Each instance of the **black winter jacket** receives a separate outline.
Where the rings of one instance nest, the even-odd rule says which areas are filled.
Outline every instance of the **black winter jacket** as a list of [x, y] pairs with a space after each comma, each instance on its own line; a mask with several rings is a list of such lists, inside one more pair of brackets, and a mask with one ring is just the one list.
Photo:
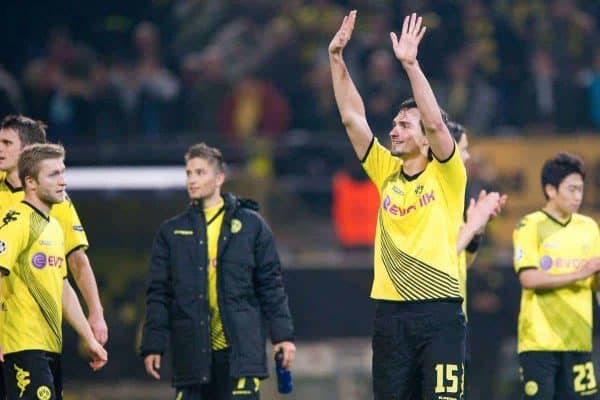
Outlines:
[[[236, 198], [231, 194], [224, 194], [225, 212], [218, 242], [217, 269], [217, 285], [219, 308], [226, 338], [230, 346], [230, 372], [232, 377], [268, 377], [268, 372], [265, 348], [266, 337], [264, 319], [269, 330], [272, 342], [291, 341], [294, 335], [292, 320], [282, 279], [280, 262], [271, 230], [257, 212], [258, 208], [255, 202]], [[207, 251], [206, 222], [201, 206], [192, 203], [186, 212], [164, 222], [159, 229], [153, 245], [146, 302], [147, 309], [141, 348], [142, 356], [165, 353], [169, 337], [172, 354], [173, 387], [205, 383], [210, 379], [211, 351], [210, 320], [207, 285]]]

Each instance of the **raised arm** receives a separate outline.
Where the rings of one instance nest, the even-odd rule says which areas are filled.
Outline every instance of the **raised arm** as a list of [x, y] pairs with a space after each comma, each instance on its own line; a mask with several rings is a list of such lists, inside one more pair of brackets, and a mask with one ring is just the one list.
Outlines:
[[340, 28], [332, 40], [329, 46], [329, 57], [335, 98], [342, 121], [354, 149], [359, 159], [363, 159], [373, 138], [373, 134], [367, 122], [365, 107], [362, 99], [350, 76], [349, 72], [345, 64], [342, 53], [344, 49], [351, 37], [354, 27], [357, 13], [354, 9], [344, 19]]
[[411, 85], [413, 96], [420, 112], [421, 118], [430, 147], [437, 159], [442, 160], [448, 159], [454, 150], [454, 141], [442, 117], [442, 113], [436, 100], [434, 93], [417, 60], [418, 46], [426, 31], [426, 27], [422, 25], [422, 18], [414, 13], [410, 16], [406, 16], [404, 20], [400, 40], [393, 31], [390, 35], [394, 52], [407, 74]]

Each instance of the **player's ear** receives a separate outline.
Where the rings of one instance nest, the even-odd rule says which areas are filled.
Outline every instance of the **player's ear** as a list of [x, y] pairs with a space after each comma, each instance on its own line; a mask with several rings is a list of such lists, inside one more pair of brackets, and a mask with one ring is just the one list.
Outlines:
[[550, 184], [546, 184], [544, 187], [544, 189], [546, 196], [550, 199], [554, 198], [555, 197], [557, 193], [557, 189], [552, 185]]
[[217, 184], [218, 186], [222, 186], [224, 184], [225, 178], [225, 173], [223, 172], [218, 172], [217, 175], [216, 180], [217, 178]]
[[35, 178], [31, 176], [27, 176], [26, 175], [25, 180], [23, 183], [24, 188], [27, 184], [31, 186], [32, 185], [36, 186], [34, 185], [37, 183]]

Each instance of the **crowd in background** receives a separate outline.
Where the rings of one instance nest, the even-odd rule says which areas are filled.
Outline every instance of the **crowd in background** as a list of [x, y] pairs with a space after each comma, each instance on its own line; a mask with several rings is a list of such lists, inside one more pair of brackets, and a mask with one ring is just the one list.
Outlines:
[[332, 93], [326, 47], [348, 8], [359, 9], [358, 26], [345, 56], [364, 100], [371, 126], [378, 136], [385, 137], [399, 102], [411, 94], [407, 81], [392, 53], [388, 33], [400, 29], [402, 17], [412, 11], [422, 12], [429, 31], [418, 56], [428, 76], [432, 79], [440, 103], [457, 120], [463, 122], [475, 135], [518, 134], [524, 129], [565, 132], [600, 130], [600, 6], [597, 2], [569, 0], [452, 0], [446, 1], [338, 0], [166, 0], [149, 2], [130, 2], [130, 17], [114, 15], [107, 8], [81, 18], [82, 25], [67, 22], [58, 25], [28, 24], [27, 47], [7, 52], [0, 59], [0, 115], [19, 111], [50, 122], [50, 134], [66, 143], [167, 137], [174, 132], [200, 132], [222, 143], [235, 146], [259, 135], [271, 143], [290, 129], [317, 131], [340, 130], [340, 124]]

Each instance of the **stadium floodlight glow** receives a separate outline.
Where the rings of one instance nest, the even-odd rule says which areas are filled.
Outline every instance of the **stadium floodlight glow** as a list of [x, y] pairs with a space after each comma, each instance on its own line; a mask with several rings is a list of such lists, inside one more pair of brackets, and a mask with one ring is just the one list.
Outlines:
[[180, 166], [146, 166], [140, 167], [127, 166], [123, 167], [68, 167], [65, 172], [68, 191], [81, 190], [152, 190], [175, 189], [185, 189], [185, 170]]

